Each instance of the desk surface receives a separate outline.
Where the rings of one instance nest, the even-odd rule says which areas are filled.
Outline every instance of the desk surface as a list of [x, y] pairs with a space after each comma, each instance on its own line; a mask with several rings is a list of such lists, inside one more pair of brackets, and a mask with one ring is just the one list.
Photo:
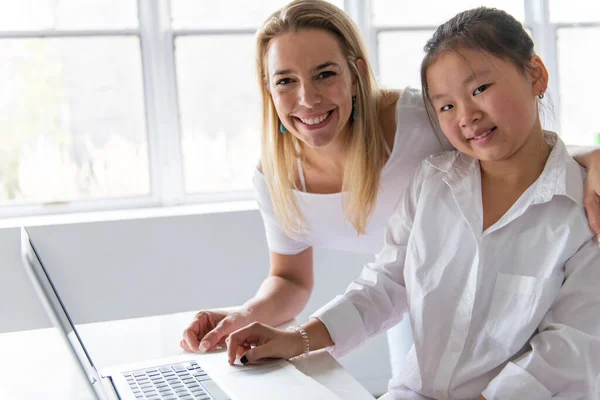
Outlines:
[[[88, 399], [78, 395], [85, 386], [78, 380], [74, 363], [55, 329], [43, 329], [6, 334], [0, 334], [0, 399]], [[77, 327], [89, 353], [99, 370], [113, 365], [127, 364], [149, 359], [176, 356], [184, 352], [178, 347], [182, 332], [194, 316], [193, 311], [175, 314], [80, 325]], [[310, 355], [308, 362], [295, 362], [294, 365], [301, 371], [319, 382], [343, 399], [354, 400], [374, 399], [328, 352], [320, 351]], [[29, 376], [24, 380], [25, 370]], [[223, 363], [227, 362], [223, 352]]]

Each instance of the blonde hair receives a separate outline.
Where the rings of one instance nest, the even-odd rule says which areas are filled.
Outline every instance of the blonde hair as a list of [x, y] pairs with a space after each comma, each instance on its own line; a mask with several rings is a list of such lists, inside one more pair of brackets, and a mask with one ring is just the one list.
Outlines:
[[[365, 234], [366, 226], [375, 206], [380, 180], [380, 174], [386, 160], [385, 139], [381, 129], [378, 114], [378, 101], [379, 91], [367, 58], [367, 52], [356, 25], [342, 10], [323, 0], [295, 0], [271, 15], [256, 34], [256, 62], [263, 107], [263, 124], [261, 165], [276, 214], [288, 235], [305, 233], [309, 229], [295, 199], [293, 190], [299, 190], [297, 160], [300, 141], [292, 135], [279, 133], [280, 122], [268, 86], [267, 56], [270, 40], [285, 33], [318, 28], [332, 34], [337, 38], [357, 86], [356, 101], [356, 119], [352, 121], [346, 144], [347, 153], [342, 187], [344, 214], [359, 234]], [[360, 74], [357, 60], [364, 60], [366, 73]]]

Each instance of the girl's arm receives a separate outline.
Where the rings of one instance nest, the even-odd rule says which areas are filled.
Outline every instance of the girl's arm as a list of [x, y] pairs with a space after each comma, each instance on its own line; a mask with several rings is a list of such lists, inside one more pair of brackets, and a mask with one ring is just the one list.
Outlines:
[[422, 162], [415, 175], [388, 221], [383, 248], [372, 263], [365, 265], [360, 276], [349, 285], [344, 295], [339, 296], [310, 316], [320, 320], [326, 327], [335, 346], [330, 351], [334, 356], [338, 357], [359, 346], [366, 340], [390, 328], [399, 322], [408, 310], [408, 301], [404, 278], [405, 257], [420, 194], [422, 186], [427, 174], [428, 163]]
[[539, 399], [562, 398], [595, 398], [594, 387], [600, 373], [600, 297], [600, 251], [594, 241], [590, 239], [565, 263], [565, 277], [559, 292], [550, 309], [538, 327], [538, 332], [529, 341], [531, 349], [512, 362], [508, 363], [482, 394], [486, 399], [510, 399], [527, 397]]
[[[343, 296], [339, 296], [314, 314], [311, 320], [303, 326], [308, 336], [310, 350], [333, 346], [332, 352], [336, 356], [343, 354], [359, 345], [367, 339], [395, 325], [408, 309], [407, 297], [403, 274], [406, 250], [422, 182], [425, 175], [423, 164], [407, 189], [403, 198], [389, 220], [385, 238], [385, 245], [374, 262], [366, 265], [358, 279], [351, 283]], [[256, 322], [229, 335], [228, 344], [229, 363], [234, 363], [236, 356], [245, 355], [241, 362], [251, 362], [263, 358], [289, 358], [303, 353], [303, 339], [295, 332], [282, 331]]]
[[597, 235], [596, 240], [600, 245], [600, 149], [596, 146], [568, 146], [569, 154], [582, 166], [587, 168], [588, 172], [586, 182], [584, 201], [584, 205], [586, 209], [591, 229]]

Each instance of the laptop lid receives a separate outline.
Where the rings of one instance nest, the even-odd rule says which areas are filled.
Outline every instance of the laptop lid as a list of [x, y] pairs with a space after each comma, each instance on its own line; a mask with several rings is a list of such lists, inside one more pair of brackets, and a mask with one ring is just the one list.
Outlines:
[[21, 254], [22, 262], [35, 290], [54, 326], [58, 329], [60, 336], [64, 338], [71, 353], [77, 361], [78, 374], [86, 381], [90, 391], [94, 393], [99, 400], [106, 398], [98, 372], [81, 339], [74, 324], [51, 279], [25, 227], [21, 227]]

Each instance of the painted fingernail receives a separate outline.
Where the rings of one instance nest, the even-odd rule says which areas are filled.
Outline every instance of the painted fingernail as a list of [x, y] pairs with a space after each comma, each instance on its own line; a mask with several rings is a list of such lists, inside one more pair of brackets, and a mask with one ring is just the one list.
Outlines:
[[244, 356], [242, 356], [240, 360], [244, 365], [248, 363], [248, 360], [245, 354]]
[[215, 349], [218, 350], [222, 350], [223, 348], [223, 346], [222, 345], [219, 345], [215, 346]]
[[206, 352], [210, 346], [210, 343], [206, 341], [202, 341], [199, 346], [198, 349], [199, 352], [202, 353]]

